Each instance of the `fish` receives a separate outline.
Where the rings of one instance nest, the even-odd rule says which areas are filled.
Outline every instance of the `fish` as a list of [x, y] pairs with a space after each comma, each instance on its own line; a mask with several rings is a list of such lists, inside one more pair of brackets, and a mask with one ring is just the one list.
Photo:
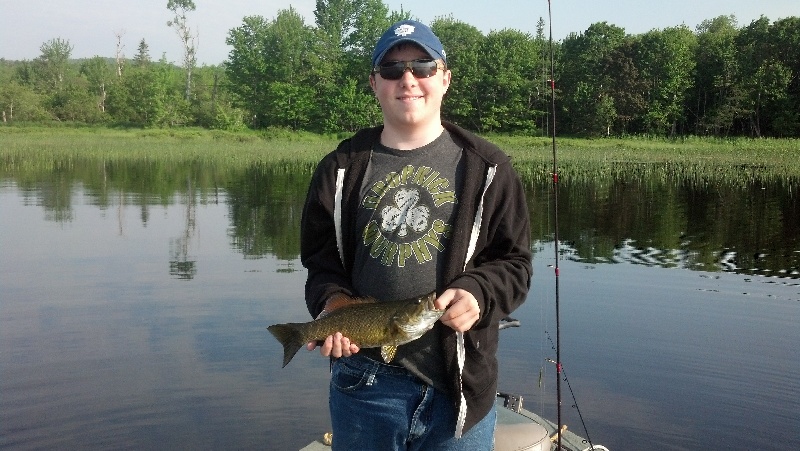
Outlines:
[[436, 321], [441, 317], [445, 310], [436, 309], [434, 303], [437, 295], [433, 292], [423, 296], [394, 301], [381, 301], [371, 297], [355, 298], [344, 295], [340, 295], [327, 303], [326, 308], [316, 319], [308, 322], [275, 324], [268, 327], [269, 332], [284, 346], [283, 367], [286, 367], [302, 346], [313, 341], [322, 341], [336, 332], [340, 332], [361, 348], [371, 348], [380, 347], [383, 360], [388, 364], [394, 357], [398, 346], [415, 340], [431, 329]]

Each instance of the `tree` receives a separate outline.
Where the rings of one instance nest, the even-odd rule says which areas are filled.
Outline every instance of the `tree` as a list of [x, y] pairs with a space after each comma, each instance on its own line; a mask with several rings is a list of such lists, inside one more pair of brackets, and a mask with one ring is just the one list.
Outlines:
[[440, 39], [448, 55], [447, 62], [448, 66], [453, 72], [453, 79], [442, 107], [443, 117], [455, 123], [475, 130], [479, 129], [481, 123], [480, 110], [482, 96], [479, 91], [478, 86], [483, 69], [481, 49], [485, 37], [476, 27], [449, 17], [437, 18], [431, 25], [432, 30]]
[[280, 10], [275, 20], [268, 22], [260, 17], [246, 17], [243, 26], [230, 31], [226, 42], [233, 47], [226, 65], [226, 73], [231, 82], [231, 89], [238, 94], [240, 101], [251, 113], [256, 127], [273, 126], [301, 128], [311, 123], [316, 99], [315, 88], [317, 81], [310, 76], [309, 51], [313, 48], [314, 36], [313, 30], [305, 24], [303, 19], [295, 9]]
[[162, 55], [161, 59], [154, 65], [153, 72], [155, 79], [154, 87], [153, 91], [155, 95], [154, 104], [158, 107], [154, 110], [155, 114], [151, 124], [161, 127], [167, 127], [182, 126], [191, 123], [190, 108], [190, 102], [185, 99], [181, 93], [181, 74], [179, 69], [175, 66], [167, 61], [166, 56]]
[[81, 63], [80, 73], [87, 81], [89, 91], [96, 96], [98, 109], [102, 112], [105, 112], [105, 102], [107, 95], [107, 86], [111, 81], [113, 76], [111, 67], [106, 59], [99, 56], [96, 56]]
[[[625, 29], [603, 22], [591, 24], [584, 33], [570, 35], [563, 41], [563, 63], [560, 83], [563, 90], [563, 107], [566, 113], [563, 123], [566, 129], [575, 133], [589, 135], [605, 135], [609, 133], [609, 128], [616, 119], [616, 110], [613, 106], [615, 102], [613, 84], [616, 80], [611, 80], [607, 72], [610, 68], [607, 61], [625, 41]], [[602, 117], [597, 116], [602, 113]]]
[[600, 98], [595, 104], [595, 109], [596, 113], [594, 117], [595, 118], [592, 124], [592, 129], [597, 129], [604, 128], [604, 134], [608, 137], [611, 133], [612, 125], [616, 122], [618, 115], [614, 103], [614, 99], [610, 96], [606, 94], [601, 94]]
[[534, 109], [537, 77], [539, 73], [539, 59], [540, 51], [533, 39], [529, 34], [514, 30], [507, 29], [490, 32], [483, 41], [480, 52], [480, 60], [493, 62], [485, 66], [477, 88], [480, 93], [479, 108], [481, 115], [481, 131], [516, 132], [529, 132], [533, 130], [538, 116]]
[[[356, 129], [373, 124], [381, 116], [368, 83], [372, 48], [383, 32], [398, 16], [407, 13], [389, 13], [388, 7], [381, 0], [317, 0], [315, 12], [315, 47], [309, 58], [312, 73], [317, 81], [316, 90], [319, 106], [315, 122], [323, 125], [323, 131], [334, 132]], [[351, 106], [368, 108], [361, 112], [348, 111]]]
[[313, 41], [313, 31], [305, 24], [302, 16], [295, 9], [281, 10], [265, 32], [263, 50], [266, 66], [265, 78], [268, 85], [266, 95], [268, 109], [264, 112], [269, 125], [299, 129], [310, 124], [315, 100], [313, 80], [306, 78], [309, 72], [308, 53]]
[[125, 71], [122, 77], [116, 79], [109, 90], [108, 101], [108, 111], [117, 123], [146, 127], [153, 126], [168, 126], [183, 125], [189, 122], [189, 105], [181, 94], [181, 77], [180, 70], [167, 62], [163, 55], [157, 63], [141, 67], [132, 67]]
[[[632, 39], [627, 38], [624, 42], [605, 57], [601, 63], [603, 76], [602, 84], [604, 88], [601, 103], [611, 100], [613, 104], [613, 115], [615, 119], [610, 126], [618, 133], [624, 134], [631, 132], [636, 122], [646, 111], [646, 103], [643, 95], [646, 86], [634, 61], [634, 45]], [[607, 120], [611, 115], [611, 111], [607, 105], [600, 105], [601, 111], [605, 111]], [[610, 129], [607, 134], [611, 133]]]
[[[292, 8], [280, 11], [272, 22], [257, 16], [246, 17], [242, 26], [230, 31], [226, 42], [233, 47], [225, 64], [226, 74], [241, 106], [248, 110], [254, 127], [277, 126], [295, 128], [309, 128], [330, 132], [354, 129], [369, 125], [374, 122], [362, 122], [380, 117], [368, 84], [369, 56], [365, 51], [367, 36], [378, 35], [385, 26], [385, 6], [373, 0], [339, 0], [328, 2], [318, 2], [317, 18], [318, 26], [313, 28], [305, 24], [301, 16]], [[367, 109], [361, 112], [349, 111], [350, 107]], [[357, 22], [361, 28], [357, 34], [353, 27]]]
[[736, 53], [736, 38], [738, 33], [735, 16], [720, 16], [714, 19], [702, 22], [697, 29], [697, 45], [696, 64], [697, 68], [694, 85], [696, 98], [693, 117], [697, 118], [698, 127], [697, 131], [711, 130], [715, 134], [728, 134], [732, 129], [735, 122], [742, 114], [739, 110], [739, 92], [737, 82], [739, 75]]
[[326, 99], [323, 104], [327, 113], [321, 116], [322, 130], [328, 132], [339, 132], [343, 131], [354, 132], [362, 128], [376, 124], [380, 119], [381, 114], [373, 95], [362, 88], [362, 83], [353, 78], [345, 80], [344, 85], [332, 92], [332, 96]]
[[223, 66], [204, 66], [195, 71], [193, 78], [193, 97], [191, 105], [191, 114], [194, 124], [207, 128], [234, 131], [246, 129], [245, 116], [245, 111], [233, 105], [233, 93], [224, 87], [229, 85]]
[[150, 63], [151, 59], [149, 51], [149, 47], [144, 38], [140, 42], [137, 49], [137, 53], [133, 59], [134, 65], [139, 66], [144, 66]]
[[73, 66], [69, 61], [73, 47], [68, 41], [60, 38], [55, 38], [40, 45], [41, 55], [34, 60], [32, 65], [33, 87], [44, 96], [43, 104], [53, 119], [92, 123], [102, 120], [102, 113], [98, 107], [95, 97], [91, 94], [87, 81], [76, 74]]
[[[781, 99], [779, 104], [774, 105], [776, 113], [772, 122], [773, 132], [778, 136], [800, 136], [800, 17], [789, 17], [774, 22], [770, 30], [770, 42], [775, 52], [779, 57], [777, 62], [773, 63], [775, 79], [780, 87], [781, 78], [788, 77], [785, 89], [785, 97]], [[784, 66], [786, 70], [785, 74], [781, 76], [779, 66]]]
[[77, 77], [69, 79], [59, 90], [54, 92], [48, 96], [46, 103], [48, 109], [54, 118], [63, 121], [87, 123], [88, 124], [101, 122], [104, 118], [103, 113], [98, 106], [98, 99], [92, 92], [86, 79]]
[[42, 44], [40, 47], [41, 55], [34, 60], [33, 65], [33, 69], [36, 85], [39, 90], [46, 93], [51, 93], [58, 90], [63, 86], [69, 70], [69, 61], [73, 48], [69, 41], [59, 38], [55, 38]]
[[356, 13], [364, 0], [316, 0], [316, 7], [314, 12], [316, 25], [321, 32], [320, 37], [325, 38], [327, 42], [325, 44], [330, 47], [342, 51], [347, 47], [350, 32], [354, 29], [354, 24]]
[[192, 72], [196, 65], [196, 58], [198, 34], [193, 33], [187, 22], [187, 13], [196, 9], [195, 3], [191, 0], [168, 0], [167, 8], [176, 15], [172, 20], [167, 22], [168, 26], [174, 28], [183, 46], [183, 67], [185, 71], [186, 78], [185, 91], [185, 100], [190, 101], [191, 91]]
[[555, 64], [555, 51], [556, 43], [550, 41], [549, 37], [545, 37], [545, 21], [541, 16], [537, 22], [535, 39], [540, 49], [539, 63], [541, 68], [536, 86], [536, 103], [542, 112], [539, 124], [542, 136], [550, 136], [550, 111], [552, 107], [553, 94], [551, 80], [551, 44], [553, 52], [552, 63]]
[[[393, 22], [390, 17], [388, 7], [380, 0], [362, 0], [356, 2], [352, 18], [352, 27], [349, 33], [344, 39], [342, 49], [346, 52], [357, 58], [363, 58], [364, 63], [369, 63], [375, 42], [377, 42], [381, 35]], [[401, 11], [401, 14], [406, 14]]]
[[770, 46], [769, 34], [770, 28], [770, 22], [767, 18], [762, 16], [739, 31], [736, 38], [737, 60], [740, 70], [738, 84], [743, 94], [742, 101], [740, 105], [747, 117], [746, 132], [752, 136], [762, 136], [762, 107], [763, 103], [760, 80], [753, 79], [753, 75], [763, 71], [766, 61], [774, 60]]
[[264, 42], [269, 24], [262, 16], [248, 16], [243, 19], [243, 25], [229, 31], [225, 42], [232, 48], [225, 63], [225, 73], [230, 82], [229, 89], [237, 96], [239, 105], [249, 111], [249, 115], [252, 119], [252, 126], [257, 127], [265, 125], [262, 112], [268, 107], [266, 97], [267, 91], [266, 72], [267, 65], [266, 56], [263, 50]]
[[295, 130], [304, 129], [310, 125], [311, 121], [311, 114], [315, 106], [313, 92], [308, 86], [280, 81], [272, 82], [268, 87], [268, 97], [271, 107], [267, 117], [271, 126], [286, 127]]
[[153, 125], [158, 114], [157, 110], [160, 109], [155, 75], [150, 68], [140, 68], [132, 67], [124, 72], [122, 76], [115, 79], [109, 90], [107, 100], [107, 111], [117, 123], [142, 127]]
[[116, 65], [116, 73], [117, 77], [121, 77], [125, 60], [124, 57], [124, 45], [122, 42], [122, 38], [126, 32], [122, 30], [114, 32], [116, 43], [115, 57]]
[[40, 96], [27, 86], [13, 79], [3, 81], [0, 85], [0, 120], [4, 123], [10, 123], [16, 121], [42, 121], [48, 119], [48, 114], [42, 105], [44, 100]]
[[678, 126], [686, 122], [684, 111], [688, 92], [691, 88], [695, 63], [694, 55], [696, 43], [696, 37], [686, 26], [654, 30], [643, 34], [637, 42], [638, 61], [643, 79], [647, 82], [646, 96], [648, 105], [644, 120], [645, 132], [674, 135], [678, 133]]
[[799, 67], [794, 59], [800, 57], [791, 45], [800, 45], [800, 21], [787, 19], [771, 24], [767, 18], [762, 16], [745, 27], [738, 33], [736, 43], [738, 64], [741, 69], [737, 85], [741, 94], [739, 98], [744, 124], [741, 130], [753, 136], [796, 136], [800, 128], [800, 119], [797, 112], [800, 100], [796, 90]]

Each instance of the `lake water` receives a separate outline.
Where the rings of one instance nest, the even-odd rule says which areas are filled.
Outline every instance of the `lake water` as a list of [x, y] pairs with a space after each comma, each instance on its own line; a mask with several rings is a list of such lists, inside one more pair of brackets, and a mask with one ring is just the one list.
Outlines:
[[[282, 349], [266, 329], [269, 324], [308, 319], [302, 297], [305, 272], [298, 260], [298, 223], [309, 174], [261, 167], [225, 170], [192, 165], [172, 167], [75, 161], [25, 172], [0, 172], [0, 449], [298, 449], [328, 430], [327, 392], [328, 362], [314, 353], [300, 352], [286, 368], [281, 368]], [[592, 440], [613, 450], [800, 449], [800, 196], [797, 183], [774, 182], [743, 187], [672, 182], [609, 180], [563, 184], [560, 192], [562, 356], [565, 371]], [[501, 349], [501, 389], [524, 395], [526, 408], [555, 419], [555, 383], [550, 338], [555, 340], [552, 223], [548, 183], [529, 181], [529, 195], [535, 244], [533, 288], [526, 303], [514, 314], [524, 326], [503, 331]], [[570, 429], [584, 436], [568, 387], [564, 385], [564, 418]]]

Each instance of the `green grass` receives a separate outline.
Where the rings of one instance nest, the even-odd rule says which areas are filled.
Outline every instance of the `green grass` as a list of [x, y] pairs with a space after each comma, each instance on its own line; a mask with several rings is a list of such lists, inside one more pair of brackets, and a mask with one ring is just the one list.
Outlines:
[[338, 138], [307, 134], [294, 134], [282, 132], [252, 132], [234, 133], [196, 129], [169, 129], [137, 130], [60, 128], [56, 129], [0, 127], [0, 155], [7, 166], [31, 164], [41, 161], [80, 159], [97, 159], [115, 161], [140, 161], [193, 162], [229, 166], [248, 166], [254, 164], [308, 163], [315, 162], [336, 145]]
[[[800, 171], [800, 140], [750, 139], [743, 138], [727, 140], [697, 137], [677, 140], [636, 138], [621, 139], [617, 138], [595, 139], [557, 138], [557, 152], [560, 159], [566, 162], [580, 160], [598, 163], [696, 163], [706, 161], [718, 165], [784, 166], [789, 164], [796, 171]], [[506, 137], [498, 136], [491, 139], [517, 158], [529, 161], [552, 161], [552, 140], [547, 138]]]
[[[557, 138], [556, 146], [560, 175], [576, 179], [614, 177], [632, 177], [664, 180], [677, 178], [693, 180], [700, 183], [731, 183], [738, 184], [751, 183], [755, 180], [800, 180], [800, 140], [752, 139], [722, 139], [693, 137], [678, 140], [637, 138], [620, 139], [616, 138], [598, 139]], [[516, 165], [523, 173], [531, 172], [534, 177], [538, 173], [552, 171], [553, 157], [552, 139], [546, 138], [506, 137], [499, 136], [490, 138], [513, 157]]]
[[[0, 158], [4, 171], [69, 163], [74, 160], [135, 161], [158, 161], [168, 163], [195, 163], [217, 165], [223, 167], [245, 167], [257, 164], [312, 168], [322, 156], [334, 149], [343, 136], [325, 136], [276, 130], [239, 132], [235, 133], [200, 129], [124, 129], [57, 127], [0, 127]], [[690, 178], [701, 183], [750, 183], [754, 180], [800, 180], [800, 140], [687, 138], [678, 140], [633, 138], [585, 139], [557, 138], [557, 149], [561, 179], [578, 181], [588, 178], [623, 177]], [[519, 171], [525, 176], [536, 178], [548, 176], [552, 168], [552, 141], [547, 137], [488, 136], [512, 157]]]

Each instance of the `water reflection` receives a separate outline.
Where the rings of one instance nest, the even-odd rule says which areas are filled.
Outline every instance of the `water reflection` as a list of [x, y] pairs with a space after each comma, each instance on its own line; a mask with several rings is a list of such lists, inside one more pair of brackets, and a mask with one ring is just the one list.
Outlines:
[[[716, 180], [699, 180], [685, 176], [670, 176], [637, 164], [627, 170], [616, 167], [612, 175], [562, 178], [559, 193], [560, 236], [572, 250], [567, 257], [589, 263], [629, 262], [644, 265], [800, 278], [800, 184], [797, 179], [753, 179], [747, 184], [727, 182], [724, 173]], [[148, 161], [128, 163], [88, 161], [59, 162], [23, 173], [7, 173], [3, 176], [17, 185], [26, 203], [42, 206], [46, 220], [66, 224], [74, 219], [73, 192], [79, 186], [99, 209], [108, 210], [129, 205], [139, 206], [142, 224], [148, 223], [152, 207], [179, 204], [185, 207], [185, 231], [170, 241], [169, 273], [177, 278], [189, 280], [196, 276], [198, 261], [190, 254], [196, 226], [194, 212], [197, 204], [218, 203], [223, 194], [229, 211], [229, 243], [248, 259], [272, 255], [289, 262], [299, 255], [299, 223], [311, 167], [300, 165], [258, 165], [241, 170], [198, 164], [171, 164]], [[546, 172], [525, 170], [534, 240], [547, 241], [552, 238], [551, 183]]]
[[170, 275], [181, 280], [191, 280], [197, 272], [196, 265], [196, 260], [191, 259], [190, 254], [190, 248], [195, 237], [196, 233], [196, 195], [192, 179], [188, 178], [186, 182], [186, 190], [183, 196], [182, 204], [185, 211], [184, 218], [185, 226], [181, 235], [170, 240]]
[[[752, 274], [800, 277], [800, 190], [797, 182], [775, 181], [767, 184], [754, 180], [752, 185], [744, 187], [725, 184], [697, 184], [690, 180], [653, 180], [616, 177], [604, 180], [578, 181], [562, 181], [559, 193], [560, 236], [572, 249], [568, 257], [587, 263], [612, 263], [621, 261], [652, 266], [675, 267], [707, 271], [730, 271]], [[545, 240], [552, 227], [550, 215], [536, 213], [547, 212], [550, 193], [545, 184], [531, 186], [531, 206], [535, 237]]]
[[310, 177], [310, 169], [301, 166], [287, 167], [254, 166], [234, 175], [225, 183], [228, 199], [231, 225], [230, 236], [232, 246], [238, 249], [248, 258], [258, 258], [268, 255], [274, 255], [280, 259], [291, 260], [299, 256], [299, 229], [303, 203]]

